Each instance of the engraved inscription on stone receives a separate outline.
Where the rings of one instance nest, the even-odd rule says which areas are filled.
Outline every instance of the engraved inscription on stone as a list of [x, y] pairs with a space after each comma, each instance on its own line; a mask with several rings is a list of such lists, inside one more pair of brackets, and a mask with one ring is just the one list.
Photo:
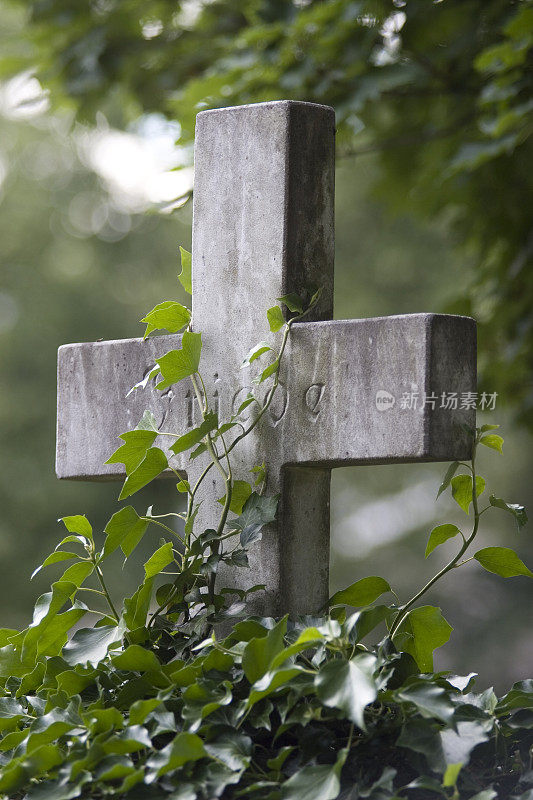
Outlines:
[[305, 394], [305, 402], [306, 408], [311, 416], [312, 419], [316, 419], [320, 413], [321, 407], [321, 401], [323, 397], [325, 388], [324, 383], [315, 383], [308, 388]]

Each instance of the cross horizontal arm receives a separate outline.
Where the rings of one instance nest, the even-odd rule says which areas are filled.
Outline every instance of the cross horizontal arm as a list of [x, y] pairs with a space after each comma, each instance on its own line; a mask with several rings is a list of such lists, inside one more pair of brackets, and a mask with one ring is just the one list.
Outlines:
[[[63, 345], [58, 352], [58, 384], [56, 473], [59, 478], [83, 480], [110, 480], [124, 478], [123, 465], [104, 463], [121, 443], [117, 438], [120, 434], [135, 427], [146, 409], [153, 412], [159, 426], [167, 427], [178, 435], [186, 430], [192, 410], [192, 400], [188, 383], [182, 382], [163, 395], [150, 384], [129, 394], [130, 389], [147, 375], [157, 359], [171, 349], [180, 348], [181, 335], [166, 335], [147, 340], [133, 339]], [[183, 468], [177, 457], [173, 463], [178, 468]]]
[[324, 467], [416, 461], [462, 460], [471, 458], [472, 439], [462, 426], [475, 427], [475, 406], [471, 398], [476, 390], [476, 327], [473, 319], [458, 316], [434, 314], [415, 314], [355, 320], [298, 324], [292, 330], [286, 362], [285, 382], [286, 406], [275, 431], [264, 431], [266, 453], [276, 440], [282, 442], [284, 463]]
[[[464, 399], [476, 389], [475, 356], [475, 323], [469, 318], [445, 315], [419, 314], [347, 321], [300, 323], [292, 329], [278, 394], [261, 430], [264, 451], [272, 454], [277, 465], [290, 464], [329, 467], [357, 464], [468, 459], [472, 443], [460, 424], [475, 425], [475, 408]], [[160, 427], [180, 435], [192, 426], [195, 417], [188, 380], [174, 386], [171, 391], [163, 394], [150, 385], [126, 396], [131, 387], [145, 376], [160, 355], [180, 346], [181, 336], [171, 335], [144, 341], [137, 339], [67, 345], [60, 348], [58, 363], [58, 402], [57, 473], [60, 478], [103, 480], [124, 477], [121, 465], [104, 463], [118, 445], [117, 435], [136, 426], [146, 408], [152, 411]], [[217, 381], [221, 419], [233, 413], [247, 391], [236, 381], [252, 377], [238, 371]], [[187, 469], [187, 455], [173, 461], [176, 469]], [[158, 442], [163, 448], [172, 442]]]

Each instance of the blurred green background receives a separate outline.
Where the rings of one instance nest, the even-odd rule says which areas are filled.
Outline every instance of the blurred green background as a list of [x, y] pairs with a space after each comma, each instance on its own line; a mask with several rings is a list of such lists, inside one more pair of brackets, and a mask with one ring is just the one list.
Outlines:
[[[533, 7], [529, 2], [358, 3], [347, 0], [312, 2], [90, 2], [81, 6], [65, 0], [0, 3], [0, 365], [0, 535], [2, 626], [26, 625], [36, 596], [47, 589], [51, 571], [28, 584], [29, 573], [54, 546], [60, 531], [56, 517], [85, 512], [100, 531], [116, 508], [117, 484], [58, 483], [54, 474], [56, 349], [63, 342], [130, 337], [142, 333], [138, 319], [161, 299], [184, 299], [176, 279], [178, 245], [190, 246], [191, 203], [172, 200], [190, 188], [192, 124], [198, 109], [282, 97], [326, 102], [336, 107], [338, 126], [335, 317], [345, 318], [426, 311], [470, 313], [480, 321], [480, 389], [499, 393], [495, 411], [485, 414], [482, 421], [502, 424], [505, 456], [483, 448], [480, 467], [492, 491], [510, 501], [528, 504], [531, 494], [532, 363], [531, 96], [531, 50]], [[426, 537], [433, 524], [461, 519], [461, 511], [447, 496], [434, 500], [444, 464], [341, 469], [333, 473], [331, 590], [369, 574], [381, 574], [406, 597], [445, 561], [445, 546], [424, 561]], [[533, 674], [532, 583], [524, 577], [504, 580], [471, 565], [449, 575], [427, 598], [441, 607], [455, 630], [449, 645], [437, 652], [437, 668], [480, 673], [480, 685], [505, 686]], [[512, 518], [497, 510], [483, 517], [482, 546], [501, 543], [515, 548], [526, 563], [533, 564], [531, 525], [517, 536]], [[162, 482], [139, 493], [136, 507], [174, 505], [171, 483]], [[123, 572], [116, 560], [116, 593], [133, 588], [147, 549]]]

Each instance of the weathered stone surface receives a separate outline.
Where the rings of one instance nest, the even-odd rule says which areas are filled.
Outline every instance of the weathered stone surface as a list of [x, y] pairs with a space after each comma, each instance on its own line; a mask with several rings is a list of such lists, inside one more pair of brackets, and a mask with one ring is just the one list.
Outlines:
[[[276, 399], [261, 425], [233, 451], [234, 478], [250, 479], [249, 468], [266, 458], [269, 467], [268, 491], [282, 493], [278, 519], [251, 552], [251, 569], [220, 576], [224, 585], [266, 584], [266, 592], [256, 596], [256, 610], [262, 613], [315, 612], [327, 600], [328, 584], [330, 468], [342, 465], [468, 459], [471, 444], [460, 423], [475, 424], [475, 410], [440, 408], [441, 393], [476, 391], [475, 323], [470, 318], [427, 314], [331, 322], [333, 279], [333, 192], [334, 122], [332, 109], [305, 103], [281, 102], [199, 113], [196, 140], [193, 242], [193, 328], [203, 335], [202, 372], [211, 401], [223, 418], [235, 411], [251, 383], [251, 371], [238, 369], [247, 350], [263, 338], [275, 339], [267, 330], [265, 310], [280, 295], [314, 284], [325, 286], [324, 294], [310, 321], [297, 324], [291, 334]], [[115, 436], [136, 425], [145, 408], [150, 408], [164, 428], [180, 434], [193, 424], [192, 395], [186, 381], [161, 397], [155, 389], [139, 390], [125, 400], [128, 389], [144, 375], [158, 356], [179, 345], [180, 336], [163, 336], [144, 342], [137, 340], [64, 346], [59, 352], [57, 474], [61, 478], [108, 479], [120, 476], [116, 465], [102, 466], [117, 444]], [[214, 500], [225, 492], [212, 469], [204, 490], [199, 525], [212, 526], [220, 508]], [[191, 465], [182, 455], [172, 463], [194, 479], [205, 464], [199, 459]], [[419, 392], [418, 408], [401, 408], [401, 395]], [[396, 403], [378, 407], [377, 393], [392, 395]], [[437, 402], [420, 407], [424, 395], [436, 396]]]

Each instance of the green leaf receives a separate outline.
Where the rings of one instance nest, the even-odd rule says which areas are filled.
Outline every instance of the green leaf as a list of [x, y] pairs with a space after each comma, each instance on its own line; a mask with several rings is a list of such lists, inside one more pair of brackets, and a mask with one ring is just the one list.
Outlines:
[[489, 499], [490, 505], [506, 511], [513, 515], [517, 524], [518, 530], [528, 522], [528, 517], [524, 505], [508, 503], [501, 499], [491, 495]]
[[256, 402], [257, 402], [255, 397], [250, 393], [249, 393], [245, 399], [240, 405], [237, 412], [237, 416], [241, 414], [241, 412], [245, 410], [251, 403]]
[[358, 580], [350, 586], [335, 593], [329, 601], [329, 605], [343, 604], [358, 607], [367, 606], [374, 602], [382, 594], [391, 590], [389, 583], [383, 578], [377, 576], [373, 576]]
[[251, 762], [252, 748], [252, 741], [249, 736], [237, 732], [229, 731], [224, 733], [220, 739], [205, 745], [205, 749], [209, 755], [223, 762], [232, 771], [242, 770], [248, 767]]
[[491, 434], [484, 436], [480, 439], [480, 443], [503, 454], [503, 447], [504, 439], [500, 436], [496, 434]]
[[449, 723], [454, 714], [455, 706], [444, 689], [433, 682], [427, 682], [419, 678], [415, 678], [410, 680], [409, 684], [396, 691], [394, 695], [398, 702], [403, 703], [407, 702], [411, 703], [415, 706], [422, 717], [428, 719], [437, 719], [447, 724]]
[[361, 729], [365, 731], [364, 714], [365, 708], [377, 698], [377, 688], [373, 676], [376, 660], [374, 656], [367, 653], [354, 656], [351, 660], [341, 659], [335, 659], [324, 664], [315, 678], [315, 685], [317, 696], [324, 705], [340, 709], [345, 715]]
[[169, 449], [177, 454], [193, 447], [199, 443], [206, 435], [212, 431], [217, 429], [218, 425], [218, 417], [216, 413], [212, 412], [208, 412], [200, 425], [178, 438], [174, 444]]
[[[463, 474], [454, 477], [451, 481], [453, 497], [460, 507], [468, 514], [469, 512], [469, 507], [472, 502], [473, 488], [472, 476]], [[476, 491], [478, 498], [485, 489], [485, 480], [480, 476], [476, 476]]]
[[267, 317], [270, 329], [274, 333], [278, 331], [285, 325], [285, 321], [280, 307], [276, 305], [272, 307], [267, 310]]
[[71, 665], [91, 663], [93, 666], [97, 666], [99, 662], [103, 660], [107, 654], [109, 647], [114, 644], [120, 642], [123, 632], [122, 628], [118, 626], [102, 626], [93, 628], [76, 630], [72, 638], [63, 649], [63, 658], [67, 663]]
[[277, 653], [272, 660], [269, 669], [275, 669], [283, 665], [291, 657], [309, 648], [312, 644], [316, 644], [324, 640], [324, 636], [316, 627], [310, 627], [303, 630], [295, 641], [287, 647]]
[[386, 620], [389, 621], [395, 616], [396, 612], [388, 606], [384, 605], [377, 605], [364, 609], [357, 614], [357, 618], [350, 634], [350, 641], [358, 642], [363, 639], [382, 622]]
[[177, 491], [180, 493], [189, 493], [191, 492], [191, 488], [189, 482], [186, 480], [180, 480], [176, 485]]
[[192, 295], [192, 254], [180, 246], [181, 267], [181, 271], [178, 276], [179, 281], [187, 293]]
[[153, 579], [148, 579], [141, 584], [131, 598], [124, 599], [124, 620], [129, 630], [134, 630], [145, 625], [150, 603], [153, 586]]
[[271, 376], [278, 370], [279, 366], [279, 359], [277, 359], [269, 365], [261, 372], [259, 376], [253, 378], [253, 383], [257, 385], [263, 382]]
[[146, 456], [147, 452], [157, 437], [157, 433], [154, 430], [136, 429], [119, 435], [125, 444], [118, 448], [106, 462], [106, 464], [119, 463], [124, 464], [127, 475], [131, 474], [141, 463]]
[[168, 467], [168, 462], [165, 453], [160, 449], [152, 446], [147, 452], [144, 458], [140, 463], [128, 476], [123, 486], [119, 496], [119, 500], [127, 498], [149, 483]]
[[156, 551], [153, 554], [144, 565], [146, 578], [153, 577], [159, 573], [174, 560], [172, 542], [167, 542]]
[[182, 335], [182, 345], [181, 349], [172, 350], [160, 358], [155, 360], [159, 367], [163, 380], [157, 384], [157, 388], [162, 391], [185, 378], [190, 376], [198, 372], [202, 346], [202, 341], [201, 334], [187, 331]]
[[437, 547], [441, 545], [449, 539], [461, 534], [461, 532], [458, 527], [452, 524], [444, 524], [434, 527], [430, 534], [426, 549], [425, 555], [426, 559], [432, 551]]
[[87, 561], [81, 561], [78, 563], [72, 565], [66, 569], [61, 578], [61, 580], [73, 583], [77, 587], [81, 586], [87, 577], [91, 575], [94, 570], [94, 563]]
[[266, 341], [260, 342], [251, 349], [246, 357], [243, 361], [241, 365], [241, 369], [249, 365], [266, 352], [270, 351], [273, 349]]
[[276, 655], [284, 649], [284, 637], [287, 627], [287, 617], [285, 617], [271, 629], [266, 635], [259, 638], [253, 638], [245, 646], [242, 657], [242, 667], [246, 677], [251, 684], [255, 683], [267, 673]]
[[281, 787], [281, 800], [334, 800], [338, 797], [340, 790], [340, 775], [348, 752], [344, 749], [338, 753], [336, 764], [332, 765], [319, 765], [307, 766], [293, 774]]
[[409, 636], [400, 649], [412, 655], [422, 672], [429, 672], [433, 670], [433, 651], [447, 642], [453, 629], [444, 618], [439, 608], [430, 606], [422, 606], [409, 612], [401, 623], [394, 639], [395, 643], [397, 635], [406, 632]]
[[482, 433], [492, 430], [498, 429], [501, 426], [498, 424], [483, 424], [485, 425], [481, 426], [480, 431]]
[[107, 535], [103, 550], [103, 557], [107, 557], [119, 547], [121, 548], [125, 556], [129, 557], [142, 538], [147, 529], [149, 523], [140, 517], [132, 506], [125, 506], [113, 515], [105, 527], [104, 531]]
[[112, 662], [117, 669], [142, 672], [159, 672], [161, 669], [161, 665], [155, 654], [151, 651], [139, 645], [134, 644], [129, 646], [121, 653], [112, 657]]
[[457, 721], [455, 730], [447, 729], [440, 732], [442, 750], [447, 767], [443, 782], [443, 786], [454, 786], [461, 768], [469, 762], [471, 753], [475, 747], [489, 740], [486, 724], [473, 720], [471, 721]]
[[147, 764], [149, 771], [146, 781], [150, 783], [170, 771], [178, 768], [189, 762], [194, 762], [206, 756], [206, 751], [200, 737], [192, 733], [179, 733], [170, 744], [158, 751], [148, 759]]
[[159, 431], [156, 419], [153, 413], [149, 410], [145, 410], [140, 420], [135, 429], [136, 430], [146, 430], [154, 432], [158, 434]]
[[460, 465], [460, 462], [456, 461], [449, 466], [444, 477], [437, 494], [437, 499], [447, 488], [450, 484], [452, 478]]
[[275, 299], [283, 303], [292, 312], [304, 313], [304, 306], [302, 298], [296, 293], [290, 293]]
[[176, 333], [189, 324], [191, 317], [190, 311], [180, 303], [172, 301], [164, 301], [153, 308], [141, 321], [147, 324], [146, 330], [143, 337], [144, 341], [154, 330], [163, 329], [171, 333]]
[[[252, 487], [247, 481], [239, 480], [234, 480], [233, 482], [231, 499], [230, 504], [230, 510], [234, 513], [239, 515], [242, 513], [244, 505], [245, 505], [252, 493]], [[221, 498], [219, 498], [217, 502], [224, 505], [226, 498], [226, 494]]]
[[92, 541], [93, 538], [92, 527], [87, 519], [84, 515], [76, 515], [72, 516], [67, 516], [60, 519], [64, 524], [68, 532], [73, 534], [77, 534], [87, 539]]
[[475, 553], [474, 558], [488, 571], [504, 577], [522, 576], [533, 577], [533, 572], [526, 566], [512, 549], [504, 547], [487, 547]]
[[79, 555], [75, 553], [64, 551], [56, 551], [49, 555], [42, 564], [37, 567], [30, 576], [31, 581], [44, 567], [67, 560], [78, 559]]
[[279, 499], [279, 494], [271, 496], [260, 495], [254, 491], [247, 500], [244, 505], [241, 515], [229, 523], [230, 528], [238, 530], [245, 530], [248, 526], [256, 524], [262, 526], [274, 521]]

